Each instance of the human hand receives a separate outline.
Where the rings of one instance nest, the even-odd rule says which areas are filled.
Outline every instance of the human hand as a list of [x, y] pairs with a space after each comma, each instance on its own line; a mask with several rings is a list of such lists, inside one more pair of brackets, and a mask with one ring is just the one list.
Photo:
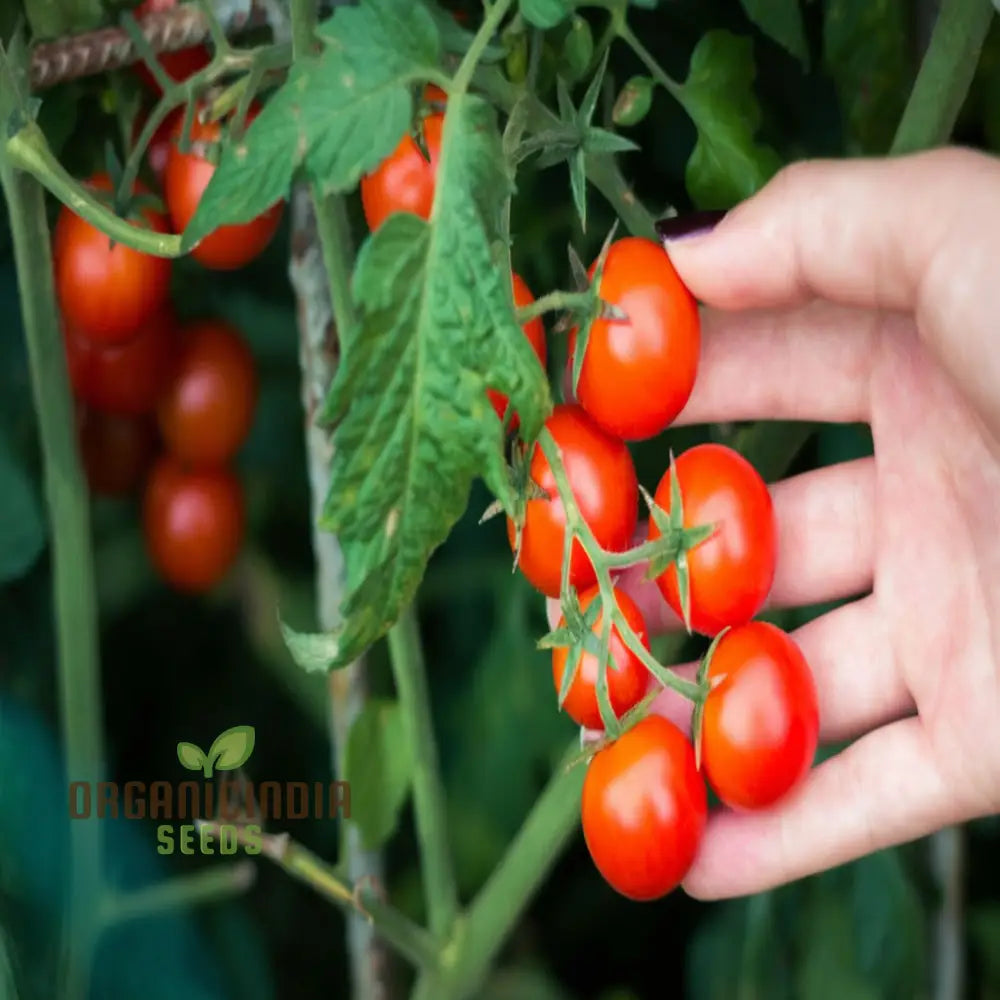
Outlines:
[[[729, 214], [715, 230], [668, 244], [677, 271], [704, 304], [702, 360], [695, 391], [677, 423], [763, 419], [868, 422], [876, 450], [873, 457], [805, 473], [771, 486], [779, 533], [778, 570], [768, 605], [787, 608], [864, 594], [793, 633], [816, 675], [823, 741], [858, 740], [818, 767], [778, 806], [756, 814], [720, 810], [709, 819], [700, 853], [684, 884], [695, 897], [713, 898], [753, 893], [1000, 808], [1000, 381], [1000, 279], [1000, 162], [966, 151], [944, 150], [901, 159], [799, 164], [783, 172], [756, 196]], [[642, 605], [652, 631], [678, 628], [679, 624], [638, 566], [620, 581]], [[691, 706], [666, 691], [654, 709], [686, 724]]]

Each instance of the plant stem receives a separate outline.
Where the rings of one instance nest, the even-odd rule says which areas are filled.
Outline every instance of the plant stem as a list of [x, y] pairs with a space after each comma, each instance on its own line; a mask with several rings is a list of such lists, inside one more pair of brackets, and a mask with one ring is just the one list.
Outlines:
[[614, 209], [632, 235], [650, 238], [655, 238], [654, 218], [641, 203], [625, 180], [614, 157], [606, 154], [587, 156], [586, 167], [588, 178], [604, 196]]
[[452, 88], [455, 93], [461, 93], [467, 89], [479, 62], [484, 52], [511, 5], [512, 0], [494, 0], [463, 58], [453, 79]]
[[683, 86], [668, 75], [632, 31], [624, 17], [618, 17], [616, 23], [617, 36], [630, 47], [649, 72], [651, 77], [683, 105], [685, 105]]
[[589, 291], [577, 292], [557, 291], [547, 293], [529, 305], [517, 309], [517, 318], [519, 323], [525, 324], [531, 320], [547, 312], [585, 310], [592, 304], [592, 297]]
[[293, 53], [296, 60], [311, 54], [314, 47], [314, 35], [317, 19], [317, 0], [291, 0], [291, 22]]
[[943, 144], [949, 139], [975, 73], [981, 51], [994, 11], [992, 0], [943, 0], [929, 44], [890, 149], [893, 156]]
[[[32, 177], [13, 168], [11, 162], [0, 156], [0, 180], [7, 203], [17, 271], [21, 313], [26, 337], [34, 402], [40, 434], [51, 547], [60, 711], [67, 781], [99, 781], [104, 765], [103, 722], [93, 560], [90, 535], [88, 495], [77, 452], [74, 415], [51, 268], [51, 251], [43, 188]], [[95, 932], [94, 913], [104, 889], [99, 821], [94, 817], [70, 822], [70, 871], [66, 958], [59, 996], [68, 1000], [87, 996], [90, 983], [90, 964]]]
[[257, 872], [253, 861], [245, 860], [234, 864], [209, 868], [189, 875], [179, 876], [127, 893], [108, 895], [103, 902], [100, 921], [102, 929], [120, 923], [206, 902], [212, 902], [243, 893], [253, 884]]
[[82, 218], [106, 233], [115, 241], [153, 256], [173, 258], [181, 255], [181, 236], [161, 233], [134, 226], [114, 213], [73, 179], [52, 153], [40, 128], [34, 122], [29, 122], [7, 140], [5, 152], [11, 163], [20, 170], [30, 174], [47, 189]]
[[[455, 987], [447, 996], [464, 997], [476, 988], [494, 960], [505, 939], [520, 918], [577, 827], [580, 795], [585, 768], [560, 765], [532, 809], [501, 861], [468, 910], [461, 939], [461, 952], [456, 970]], [[567, 751], [566, 761], [580, 754], [576, 742]]]
[[389, 651], [398, 698], [409, 730], [410, 752], [413, 763], [413, 797], [425, 892], [431, 931], [442, 942], [451, 934], [458, 910], [458, 900], [448, 841], [445, 792], [441, 778], [420, 637], [415, 609], [409, 606], [388, 634]]

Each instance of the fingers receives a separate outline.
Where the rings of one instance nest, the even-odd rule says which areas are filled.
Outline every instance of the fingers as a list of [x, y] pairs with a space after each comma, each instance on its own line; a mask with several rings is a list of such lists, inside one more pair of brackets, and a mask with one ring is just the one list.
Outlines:
[[709, 899], [751, 894], [834, 866], [880, 849], [915, 839], [951, 823], [967, 818], [963, 805], [943, 777], [922, 724], [915, 716], [878, 729], [814, 769], [798, 791], [772, 810], [756, 813], [738, 813], [726, 809], [710, 817], [700, 852], [683, 885], [696, 898]]
[[827, 422], [861, 422], [870, 419], [870, 376], [877, 357], [883, 324], [878, 314], [817, 302], [793, 310], [728, 313], [706, 308], [702, 313], [702, 345], [698, 377], [689, 401], [675, 422], [679, 425], [755, 419], [811, 420]]
[[682, 278], [701, 301], [725, 309], [784, 306], [814, 298], [863, 307], [907, 311], [917, 310], [925, 279], [947, 247], [957, 218], [969, 219], [972, 207], [995, 200], [1000, 180], [1000, 165], [985, 155], [952, 149], [893, 159], [800, 162], [780, 172], [764, 189], [730, 213], [712, 232], [668, 243], [668, 252]]

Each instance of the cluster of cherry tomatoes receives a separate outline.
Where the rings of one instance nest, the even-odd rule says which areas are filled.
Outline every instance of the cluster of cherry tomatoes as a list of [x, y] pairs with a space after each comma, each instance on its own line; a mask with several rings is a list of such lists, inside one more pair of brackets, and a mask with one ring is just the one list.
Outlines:
[[[651, 571], [665, 600], [691, 630], [715, 639], [700, 672], [700, 700], [689, 735], [664, 716], [650, 713], [597, 751], [589, 764], [582, 797], [582, 827], [593, 861], [608, 882], [621, 893], [638, 901], [661, 897], [679, 884], [695, 860], [707, 821], [706, 780], [723, 804], [740, 810], [772, 807], [798, 783], [811, 765], [818, 738], [818, 710], [813, 676], [800, 650], [787, 634], [771, 624], [753, 620], [770, 592], [777, 559], [777, 533], [769, 490], [759, 474], [738, 452], [719, 444], [703, 444], [682, 453], [665, 472], [652, 499], [648, 532], [639, 543], [660, 541], [662, 557], [651, 555]], [[610, 245], [599, 280], [599, 296], [611, 309], [592, 323], [580, 360], [572, 334], [570, 365], [578, 369], [574, 403], [557, 406], [545, 425], [557, 448], [578, 511], [604, 553], [624, 552], [637, 541], [639, 484], [626, 441], [651, 438], [665, 430], [683, 409], [694, 387], [701, 345], [698, 307], [658, 243], [628, 237]], [[533, 585], [548, 597], [559, 597], [567, 517], [549, 461], [537, 443], [530, 454], [529, 476], [539, 489], [526, 503], [520, 530], [519, 566]], [[610, 631], [607, 695], [617, 718], [636, 706], [657, 683], [615, 625]], [[581, 727], [603, 729], [598, 697], [599, 670], [595, 653], [582, 650], [562, 707]], [[577, 538], [570, 552], [569, 581], [584, 611], [601, 596], [594, 565]], [[614, 587], [616, 612], [647, 651], [650, 645], [643, 613], [628, 593]], [[570, 650], [557, 646], [551, 655], [555, 690], [562, 691]], [[591, 628], [599, 635], [607, 608], [601, 607]], [[509, 519], [508, 534], [515, 548], [518, 529]]]
[[[62, 317], [69, 376], [77, 402], [80, 454], [93, 492], [116, 495], [142, 491], [144, 533], [151, 562], [172, 586], [191, 593], [207, 590], [224, 576], [239, 552], [244, 534], [243, 487], [230, 466], [251, 428], [257, 396], [257, 377], [252, 355], [239, 330], [216, 318], [179, 324], [170, 301], [171, 261], [114, 242], [68, 208], [63, 206], [53, 234], [54, 276]], [[161, 185], [166, 214], [146, 186], [138, 182], [127, 205], [115, 204], [110, 177], [101, 173], [86, 182], [93, 192], [139, 227], [156, 232], [181, 232], [189, 221], [215, 168], [208, 146], [219, 140], [220, 124], [193, 122], [190, 148], [180, 148], [181, 110], [168, 117], [148, 151], [149, 171]], [[280, 222], [281, 204], [246, 225], [220, 227], [193, 249], [192, 257], [208, 269], [234, 269], [249, 263], [266, 247]], [[185, 75], [200, 67], [199, 59], [167, 68]]]

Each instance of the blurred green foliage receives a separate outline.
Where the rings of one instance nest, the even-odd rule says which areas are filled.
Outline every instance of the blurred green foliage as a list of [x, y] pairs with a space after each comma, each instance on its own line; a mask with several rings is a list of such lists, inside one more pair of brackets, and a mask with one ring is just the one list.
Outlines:
[[[323, 682], [292, 667], [278, 637], [275, 607], [299, 628], [312, 628], [312, 561], [294, 304], [287, 282], [287, 233], [258, 261], [240, 274], [211, 274], [184, 260], [175, 270], [174, 297], [181, 315], [224, 314], [244, 331], [259, 363], [262, 391], [253, 433], [239, 460], [250, 498], [250, 540], [246, 557], [228, 587], [202, 601], [171, 594], [148, 571], [131, 500], [94, 505], [110, 776], [120, 781], [175, 778], [177, 740], [205, 743], [230, 724], [257, 727], [251, 776], [324, 781], [331, 777]], [[640, 907], [616, 897], [598, 878], [578, 837], [526, 914], [480, 1000], [646, 1000], [683, 993], [699, 1000], [762, 998], [907, 998], [928, 995], [930, 924], [938, 902], [923, 845], [891, 851], [752, 899], [703, 906], [680, 895]], [[8, 235], [0, 224], [0, 815], [0, 997], [36, 1000], [51, 998], [59, 909], [67, 880], [65, 788], [55, 734], [54, 656], [40, 468]], [[461, 892], [468, 899], [496, 863], [575, 730], [555, 709], [548, 658], [533, 646], [545, 626], [543, 606], [520, 577], [514, 577], [501, 523], [476, 524], [489, 496], [477, 486], [468, 513], [433, 560], [419, 600]], [[726, 66], [746, 103], [729, 109], [741, 140], [760, 103], [760, 142], [778, 159], [883, 152], [890, 140], [917, 65], [913, 5], [895, 0], [675, 0], [631, 6], [633, 30], [675, 78], [683, 79], [706, 30], [733, 32]], [[269, 866], [259, 866], [256, 886], [236, 900], [123, 925], [101, 939], [93, 998], [185, 998], [316, 999], [344, 995], [346, 978], [342, 918], [322, 900]], [[610, 208], [591, 191], [587, 235], [579, 232], [562, 169], [523, 175], [513, 211], [514, 265], [537, 293], [568, 285], [567, 242], [591, 260], [612, 220]], [[658, 91], [649, 114], [628, 133], [644, 150], [620, 158], [639, 195], [653, 211], [736, 198], [740, 190], [691, 187], [687, 165], [699, 135], [681, 107]], [[968, 830], [970, 996], [1000, 997], [999, 825], [985, 821]], [[123, 132], [105, 79], [57, 86], [43, 100], [40, 122], [72, 171], [83, 174], [102, 163], [104, 143]], [[107, 859], [116, 885], [134, 887], [212, 864], [212, 859], [157, 856], [154, 824], [107, 823]], [[1000, 29], [994, 28], [958, 129], [960, 141], [1000, 150]], [[356, 737], [357, 767], [405, 789], [404, 775], [383, 772], [397, 737], [389, 701], [379, 701]], [[401, 830], [386, 846], [390, 894], [409, 913], [421, 912], [412, 817], [403, 804]], [[846, 426], [811, 433], [796, 462], [797, 471], [870, 453], [868, 429]], [[634, 449], [641, 480], [652, 489], [667, 464], [668, 450], [739, 428], [681, 430]], [[93, 13], [84, 5], [35, 0], [26, 9], [38, 34], [84, 24]], [[337, 824], [309, 819], [287, 824], [290, 833], [329, 859], [336, 856]], [[617, 47], [609, 68], [609, 99], [643, 67]], [[392, 698], [384, 650], [377, 646], [368, 657], [374, 696]], [[394, 820], [363, 801], [357, 802], [373, 842], [385, 838]], [[559, 2], [525, 5], [538, 24]], [[552, 374], [561, 371], [564, 347], [553, 342]], [[802, 623], [821, 608], [792, 612], [786, 624]], [[0, 30], [9, 31], [11, 7], [0, 3]], [[772, 427], [776, 453], [785, 435], [801, 429]], [[602, 22], [588, 9], [591, 35], [600, 38]], [[350, 208], [357, 233], [363, 226], [356, 198]], [[134, 86], [123, 72], [115, 92]]]

